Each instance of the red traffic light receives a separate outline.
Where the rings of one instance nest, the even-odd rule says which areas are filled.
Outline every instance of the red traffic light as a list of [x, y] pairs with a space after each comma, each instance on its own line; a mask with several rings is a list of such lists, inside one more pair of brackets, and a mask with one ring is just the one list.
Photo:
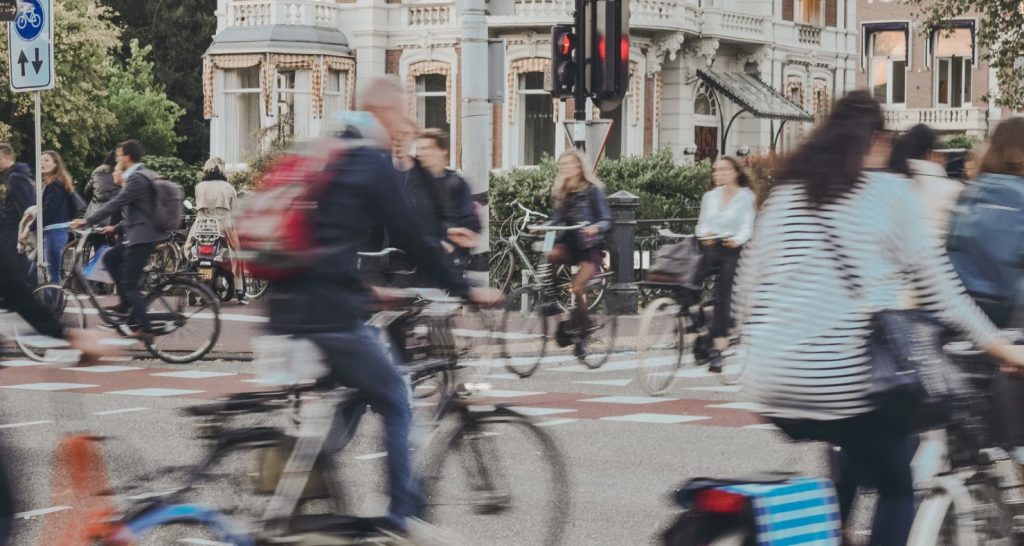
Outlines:
[[561, 54], [564, 56], [568, 56], [572, 53], [573, 45], [572, 34], [565, 34], [561, 36], [560, 44]]
[[598, 58], [603, 61], [607, 58], [606, 47], [606, 41], [604, 36], [599, 36], [597, 42]]
[[[623, 36], [620, 41], [620, 60], [623, 62], [628, 62], [629, 56], [630, 40], [628, 36]], [[603, 52], [602, 55], [603, 58]]]

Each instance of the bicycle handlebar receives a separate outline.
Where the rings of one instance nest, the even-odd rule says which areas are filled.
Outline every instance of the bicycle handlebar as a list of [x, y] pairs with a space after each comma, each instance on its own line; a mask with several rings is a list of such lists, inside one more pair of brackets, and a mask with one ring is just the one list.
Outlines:
[[582, 223], [570, 226], [537, 225], [530, 226], [529, 229], [532, 231], [574, 231], [593, 225], [588, 222], [584, 222]]
[[527, 214], [530, 215], [535, 216], [546, 219], [550, 217], [545, 214], [529, 209], [523, 205], [517, 200], [513, 202], [517, 207]]

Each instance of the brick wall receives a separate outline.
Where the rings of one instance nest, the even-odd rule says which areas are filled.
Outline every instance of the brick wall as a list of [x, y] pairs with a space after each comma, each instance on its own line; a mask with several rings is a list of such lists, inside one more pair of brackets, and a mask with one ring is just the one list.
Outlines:
[[825, 18], [827, 27], [837, 27], [837, 16], [838, 0], [826, 0], [825, 11]]
[[498, 169], [502, 167], [503, 153], [503, 143], [502, 136], [504, 117], [504, 103], [494, 103], [492, 109], [492, 168]]
[[386, 50], [386, 63], [385, 70], [386, 74], [399, 74], [400, 70], [400, 59], [402, 55], [402, 49]]
[[795, 0], [782, 0], [782, 16], [783, 20], [790, 21], [794, 21], [794, 4]]
[[644, 113], [643, 117], [644, 121], [644, 145], [643, 150], [644, 154], [652, 154], [654, 146], [654, 108], [655, 96], [654, 98], [655, 81], [655, 77], [647, 77], [644, 81]]

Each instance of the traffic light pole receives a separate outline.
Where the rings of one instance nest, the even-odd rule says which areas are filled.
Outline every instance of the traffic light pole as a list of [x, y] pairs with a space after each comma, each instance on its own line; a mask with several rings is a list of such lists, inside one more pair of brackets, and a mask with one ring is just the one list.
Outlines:
[[574, 113], [573, 138], [574, 146], [577, 150], [585, 151], [586, 143], [586, 135], [585, 128], [587, 95], [586, 68], [589, 29], [586, 28], [586, 2], [594, 0], [575, 0], [575, 12], [574, 19], [576, 39], [575, 55], [576, 81], [574, 87]]

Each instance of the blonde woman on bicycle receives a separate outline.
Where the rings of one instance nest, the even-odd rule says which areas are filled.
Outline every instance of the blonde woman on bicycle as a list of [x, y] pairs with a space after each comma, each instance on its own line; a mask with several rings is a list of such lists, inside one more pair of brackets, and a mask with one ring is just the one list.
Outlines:
[[554, 211], [549, 224], [557, 226], [587, 225], [577, 230], [562, 232], [548, 256], [549, 263], [555, 268], [560, 265], [578, 266], [571, 288], [575, 298], [575, 308], [571, 310], [573, 321], [581, 331], [586, 328], [589, 319], [585, 294], [587, 285], [600, 270], [602, 257], [602, 244], [606, 233], [612, 225], [610, 208], [601, 183], [594, 175], [583, 153], [577, 150], [567, 150], [558, 158], [558, 174], [553, 184], [552, 195]]

